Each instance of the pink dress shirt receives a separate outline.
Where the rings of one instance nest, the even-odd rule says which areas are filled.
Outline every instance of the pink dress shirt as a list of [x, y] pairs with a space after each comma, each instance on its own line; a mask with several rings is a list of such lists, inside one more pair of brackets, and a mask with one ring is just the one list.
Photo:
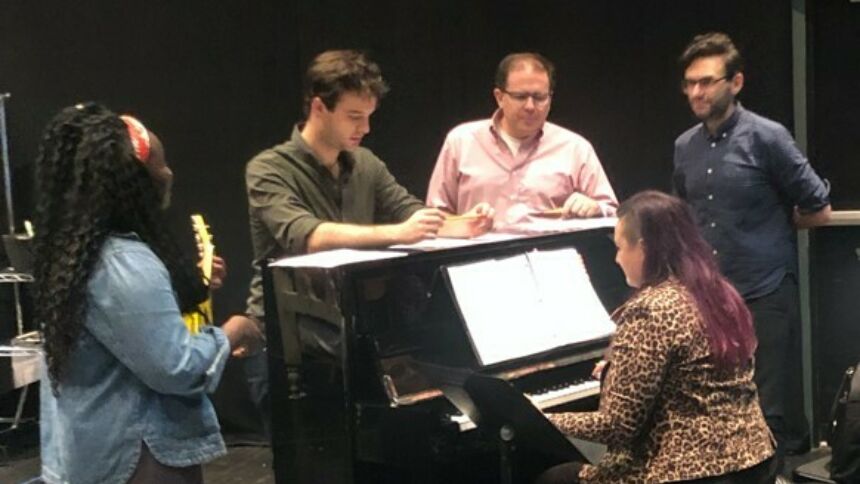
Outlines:
[[534, 139], [523, 142], [518, 153], [513, 154], [498, 133], [497, 121], [502, 113], [498, 110], [493, 118], [461, 124], [449, 132], [439, 156], [428, 188], [427, 205], [453, 213], [464, 213], [480, 202], [488, 202], [495, 210], [494, 228], [498, 229], [528, 222], [531, 213], [562, 206], [571, 193], [580, 192], [599, 202], [604, 215], [614, 215], [618, 203], [610, 183], [590, 143], [580, 135], [554, 124], [547, 122]]

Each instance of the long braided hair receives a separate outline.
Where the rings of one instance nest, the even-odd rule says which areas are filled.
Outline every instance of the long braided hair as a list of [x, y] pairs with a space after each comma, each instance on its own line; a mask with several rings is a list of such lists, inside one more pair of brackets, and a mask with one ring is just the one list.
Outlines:
[[199, 271], [193, 262], [184, 257], [168, 231], [160, 205], [162, 194], [141, 161], [135, 157], [126, 125], [116, 114], [99, 104], [88, 103], [64, 108], [49, 122], [43, 133], [36, 163], [36, 192], [34, 254], [34, 317], [44, 332], [46, 357], [53, 390], [57, 392], [69, 357], [83, 328], [88, 308], [87, 285], [107, 237], [113, 233], [136, 233], [166, 265], [181, 311], [188, 312], [207, 297]]

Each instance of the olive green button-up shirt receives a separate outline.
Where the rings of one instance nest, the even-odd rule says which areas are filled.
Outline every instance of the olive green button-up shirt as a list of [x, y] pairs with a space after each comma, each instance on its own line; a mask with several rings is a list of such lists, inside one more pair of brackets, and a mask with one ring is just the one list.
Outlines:
[[246, 186], [249, 205], [249, 216], [254, 255], [254, 269], [248, 302], [248, 313], [263, 320], [262, 281], [259, 264], [266, 259], [306, 253], [308, 236], [323, 222], [362, 224], [400, 223], [425, 206], [396, 181], [383, 162], [368, 149], [360, 147], [350, 152], [344, 151], [339, 155], [340, 175], [337, 179], [317, 160], [296, 126], [290, 140], [258, 154], [246, 165]]

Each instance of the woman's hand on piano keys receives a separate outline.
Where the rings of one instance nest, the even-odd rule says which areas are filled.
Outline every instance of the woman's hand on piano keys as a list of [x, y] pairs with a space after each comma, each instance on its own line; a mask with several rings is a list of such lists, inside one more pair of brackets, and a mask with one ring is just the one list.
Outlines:
[[594, 368], [592, 371], [591, 375], [595, 380], [600, 380], [604, 369], [606, 367], [607, 361], [602, 359], [596, 363]]

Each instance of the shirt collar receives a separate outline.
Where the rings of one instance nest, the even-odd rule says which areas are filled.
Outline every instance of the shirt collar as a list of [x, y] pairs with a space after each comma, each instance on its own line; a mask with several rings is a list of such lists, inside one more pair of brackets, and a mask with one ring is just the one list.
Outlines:
[[111, 232], [110, 235], [114, 237], [138, 241], [143, 241], [137, 233], [133, 231], [128, 232]]
[[737, 125], [740, 115], [744, 110], [740, 102], [738, 100], [735, 104], [733, 112], [718, 128], [715, 135], [711, 136], [703, 121], [701, 128], [706, 138], [712, 140], [723, 138]]
[[[505, 144], [504, 140], [501, 137], [501, 128], [500, 124], [503, 114], [502, 109], [498, 107], [493, 114], [491, 120], [492, 121], [489, 128], [495, 140], [499, 143]], [[544, 131], [542, 127], [535, 136], [522, 142], [521, 147], [529, 148], [537, 144], [543, 135]]]
[[[302, 136], [301, 133], [305, 123], [297, 123], [293, 129], [290, 140], [303, 154], [306, 162], [325, 173], [330, 175], [330, 173], [316, 157], [313, 151]], [[351, 175], [355, 164], [355, 157], [350, 151], [341, 151], [338, 156], [338, 161], [341, 167], [341, 177]]]

